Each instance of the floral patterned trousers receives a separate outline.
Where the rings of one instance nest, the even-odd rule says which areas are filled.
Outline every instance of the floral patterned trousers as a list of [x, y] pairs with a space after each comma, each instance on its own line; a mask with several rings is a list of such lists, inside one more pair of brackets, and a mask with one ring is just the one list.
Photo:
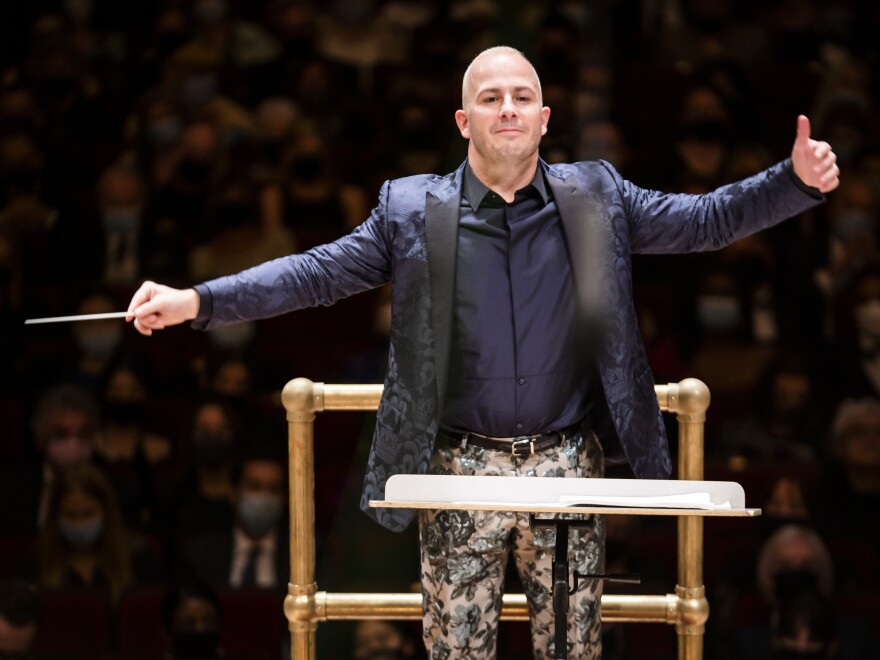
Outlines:
[[[554, 628], [551, 594], [555, 531], [547, 528], [532, 531], [527, 514], [485, 511], [426, 510], [419, 514], [423, 597], [423, 635], [430, 660], [488, 660], [496, 657], [496, 642], [507, 561], [511, 551], [529, 606], [532, 639], [535, 660], [554, 658]], [[431, 461], [431, 474], [588, 478], [603, 476], [603, 456], [600, 444], [591, 431], [572, 433], [558, 446], [518, 459], [505, 452], [468, 445], [464, 449], [449, 446], [440, 440]], [[567, 658], [601, 658], [600, 606], [601, 580], [583, 580], [569, 601]], [[569, 539], [570, 572], [600, 574], [604, 566], [604, 520], [600, 515], [561, 514], [570, 519], [586, 519], [593, 524], [571, 529]]]

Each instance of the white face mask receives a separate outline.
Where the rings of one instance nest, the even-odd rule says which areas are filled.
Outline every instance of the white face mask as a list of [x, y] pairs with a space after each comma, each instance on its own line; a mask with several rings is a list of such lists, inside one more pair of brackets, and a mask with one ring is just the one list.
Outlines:
[[697, 312], [699, 322], [707, 329], [718, 331], [729, 331], [735, 329], [740, 321], [740, 314], [738, 301], [735, 297], [724, 295], [703, 295], [698, 299]]
[[880, 338], [880, 300], [876, 299], [870, 299], [858, 305], [856, 308], [855, 318], [859, 333], [864, 336], [872, 338]]

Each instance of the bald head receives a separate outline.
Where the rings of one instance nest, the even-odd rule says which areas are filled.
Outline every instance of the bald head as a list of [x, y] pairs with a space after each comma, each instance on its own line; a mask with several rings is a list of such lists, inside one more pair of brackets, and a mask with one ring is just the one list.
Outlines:
[[506, 59], [517, 59], [526, 62], [534, 79], [534, 83], [538, 97], [538, 101], [541, 102], [541, 86], [537, 72], [522, 52], [514, 48], [506, 46], [496, 46], [483, 51], [474, 58], [464, 73], [462, 84], [462, 108], [467, 109], [474, 99], [477, 93], [478, 79], [489, 63]]

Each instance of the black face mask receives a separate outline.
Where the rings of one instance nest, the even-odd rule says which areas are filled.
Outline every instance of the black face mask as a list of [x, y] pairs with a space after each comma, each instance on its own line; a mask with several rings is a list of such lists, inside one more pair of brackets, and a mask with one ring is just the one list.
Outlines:
[[195, 437], [193, 443], [194, 458], [197, 463], [206, 467], [218, 467], [227, 461], [232, 457], [233, 441], [231, 435], [225, 432], [200, 432]]
[[291, 171], [294, 177], [303, 181], [313, 181], [319, 178], [323, 170], [321, 158], [316, 155], [304, 155], [295, 158], [291, 165]]
[[140, 424], [143, 419], [144, 407], [142, 403], [130, 401], [118, 401], [105, 404], [105, 416], [108, 420], [124, 426]]
[[774, 579], [774, 594], [779, 602], [783, 602], [794, 597], [799, 593], [806, 591], [815, 591], [818, 587], [818, 577], [815, 572], [805, 569], [795, 569], [793, 570], [788, 570], [777, 573]]
[[178, 633], [173, 635], [172, 640], [175, 656], [175, 660], [212, 660], [218, 657], [219, 634], [215, 632], [194, 632], [190, 633]]
[[774, 654], [774, 660], [823, 660], [828, 657], [825, 651], [799, 651], [787, 649], [779, 649]]
[[187, 184], [193, 186], [201, 186], [206, 182], [210, 175], [210, 166], [203, 161], [190, 159], [185, 159], [180, 162], [177, 169], [177, 173], [181, 180]]

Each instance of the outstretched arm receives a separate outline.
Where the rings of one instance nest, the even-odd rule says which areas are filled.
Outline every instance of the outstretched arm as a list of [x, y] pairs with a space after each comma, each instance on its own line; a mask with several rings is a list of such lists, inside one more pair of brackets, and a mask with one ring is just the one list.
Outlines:
[[827, 193], [838, 187], [840, 170], [836, 164], [836, 157], [831, 147], [827, 142], [810, 139], [811, 128], [809, 119], [803, 115], [799, 115], [797, 121], [797, 133], [792, 152], [792, 165], [795, 173], [806, 185], [816, 188], [823, 193]]
[[199, 310], [199, 296], [195, 289], [176, 289], [147, 280], [135, 293], [128, 307], [126, 320], [134, 323], [135, 328], [142, 334], [151, 335], [153, 331], [195, 319]]

